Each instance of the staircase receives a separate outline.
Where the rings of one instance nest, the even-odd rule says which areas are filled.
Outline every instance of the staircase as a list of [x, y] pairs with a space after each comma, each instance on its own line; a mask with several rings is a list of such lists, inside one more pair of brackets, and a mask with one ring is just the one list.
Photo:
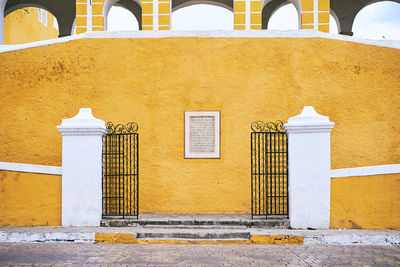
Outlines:
[[102, 220], [101, 226], [110, 227], [131, 227], [135, 234], [135, 239], [139, 241], [173, 241], [229, 243], [235, 242], [244, 243], [249, 242], [252, 238], [252, 234], [270, 229], [286, 229], [290, 226], [288, 218], [258, 219], [253, 219], [248, 215], [240, 215], [236, 214], [230, 215], [183, 215], [149, 214], [141, 214], [139, 219], [133, 218], [128, 219], [106, 218]]

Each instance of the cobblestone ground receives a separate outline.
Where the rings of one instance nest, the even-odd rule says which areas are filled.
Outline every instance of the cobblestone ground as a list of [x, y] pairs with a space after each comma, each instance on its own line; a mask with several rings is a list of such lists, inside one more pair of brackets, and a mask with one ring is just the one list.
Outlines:
[[264, 266], [400, 266], [400, 247], [392, 246], [305, 246], [283, 245], [279, 246], [233, 245], [126, 245], [118, 244], [114, 245], [98, 244], [39, 243], [0, 243], [0, 265], [38, 265], [42, 266], [89, 265], [120, 265], [125, 266], [129, 265], [146, 266]]

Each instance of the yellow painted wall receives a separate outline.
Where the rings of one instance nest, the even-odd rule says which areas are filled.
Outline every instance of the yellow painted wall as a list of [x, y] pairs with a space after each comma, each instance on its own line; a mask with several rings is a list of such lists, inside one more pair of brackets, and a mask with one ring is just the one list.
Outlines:
[[27, 173], [6, 171], [0, 170], [0, 225], [4, 226], [35, 226], [40, 225], [57, 226], [61, 224], [61, 175], [51, 175]]
[[47, 27], [41, 21], [40, 23], [38, 14], [39, 10], [38, 8], [22, 8], [24, 9], [19, 9], [7, 15], [4, 20], [4, 44], [19, 44], [32, 42], [37, 41], [57, 38], [59, 33], [58, 34], [58, 29], [54, 28], [53, 25], [55, 17], [51, 13], [47, 12]]
[[400, 229], [400, 174], [389, 174], [387, 175], [379, 175], [359, 177], [333, 178], [331, 185], [331, 228], [351, 228], [374, 229]]
[[[322, 115], [328, 115], [336, 124], [332, 134], [332, 169], [341, 168], [400, 163], [400, 148], [398, 116], [400, 112], [400, 50], [319, 38], [142, 38], [138, 39], [82, 39], [64, 43], [4, 53], [0, 53], [0, 140], [7, 140], [0, 151], [0, 161], [61, 166], [61, 136], [55, 127], [65, 118], [75, 116], [80, 107], [91, 107], [96, 117], [117, 123], [138, 122], [140, 138], [140, 212], [185, 213], [250, 213], [250, 123], [256, 120], [274, 121], [279, 119], [284, 120], [301, 112], [303, 106], [312, 104]], [[221, 110], [221, 159], [184, 159], [184, 110]]]

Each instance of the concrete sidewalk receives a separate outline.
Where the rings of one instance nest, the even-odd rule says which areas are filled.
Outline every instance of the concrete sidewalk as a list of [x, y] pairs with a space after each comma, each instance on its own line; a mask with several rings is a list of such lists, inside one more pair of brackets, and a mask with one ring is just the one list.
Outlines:
[[341, 230], [337, 229], [323, 230], [307, 230], [273, 229], [228, 227], [218, 229], [192, 228], [150, 228], [138, 226], [134, 227], [42, 227], [0, 227], [0, 242], [62, 242], [85, 243], [104, 243], [145, 244], [241, 244], [263, 244], [267, 245], [278, 244], [309, 245], [400, 245], [400, 230]]

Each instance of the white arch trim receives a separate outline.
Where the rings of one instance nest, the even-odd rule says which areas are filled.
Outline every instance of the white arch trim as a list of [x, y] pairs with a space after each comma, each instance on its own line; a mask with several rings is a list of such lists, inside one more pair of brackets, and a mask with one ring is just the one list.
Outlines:
[[331, 9], [330, 8], [330, 13], [334, 19], [337, 26], [338, 32], [339, 33], [341, 33], [340, 21], [336, 13]]
[[233, 8], [226, 4], [214, 1], [208, 1], [206, 0], [202, 1], [190, 0], [176, 7], [171, 10], [171, 13], [180, 9], [183, 8], [194, 5], [203, 4], [211, 5], [221, 7], [233, 12]]
[[71, 30], [71, 35], [75, 35], [76, 25], [76, 19], [75, 17]]
[[[103, 11], [104, 25], [104, 31], [107, 31], [108, 29], [108, 14], [112, 6], [113, 6], [120, 0], [105, 0], [103, 7]], [[131, 0], [135, 2], [141, 6], [141, 2], [138, 0]]]
[[[290, 3], [294, 5], [297, 11], [298, 15], [298, 21], [299, 29], [301, 29], [301, 17], [302, 9], [301, 0], [286, 0], [286, 2], [285, 2], [276, 8], [271, 15], [271, 16], [280, 8]], [[262, 9], [260, 10], [263, 10], [265, 6], [266, 5], [274, 0], [264, 0], [262, 5]]]

